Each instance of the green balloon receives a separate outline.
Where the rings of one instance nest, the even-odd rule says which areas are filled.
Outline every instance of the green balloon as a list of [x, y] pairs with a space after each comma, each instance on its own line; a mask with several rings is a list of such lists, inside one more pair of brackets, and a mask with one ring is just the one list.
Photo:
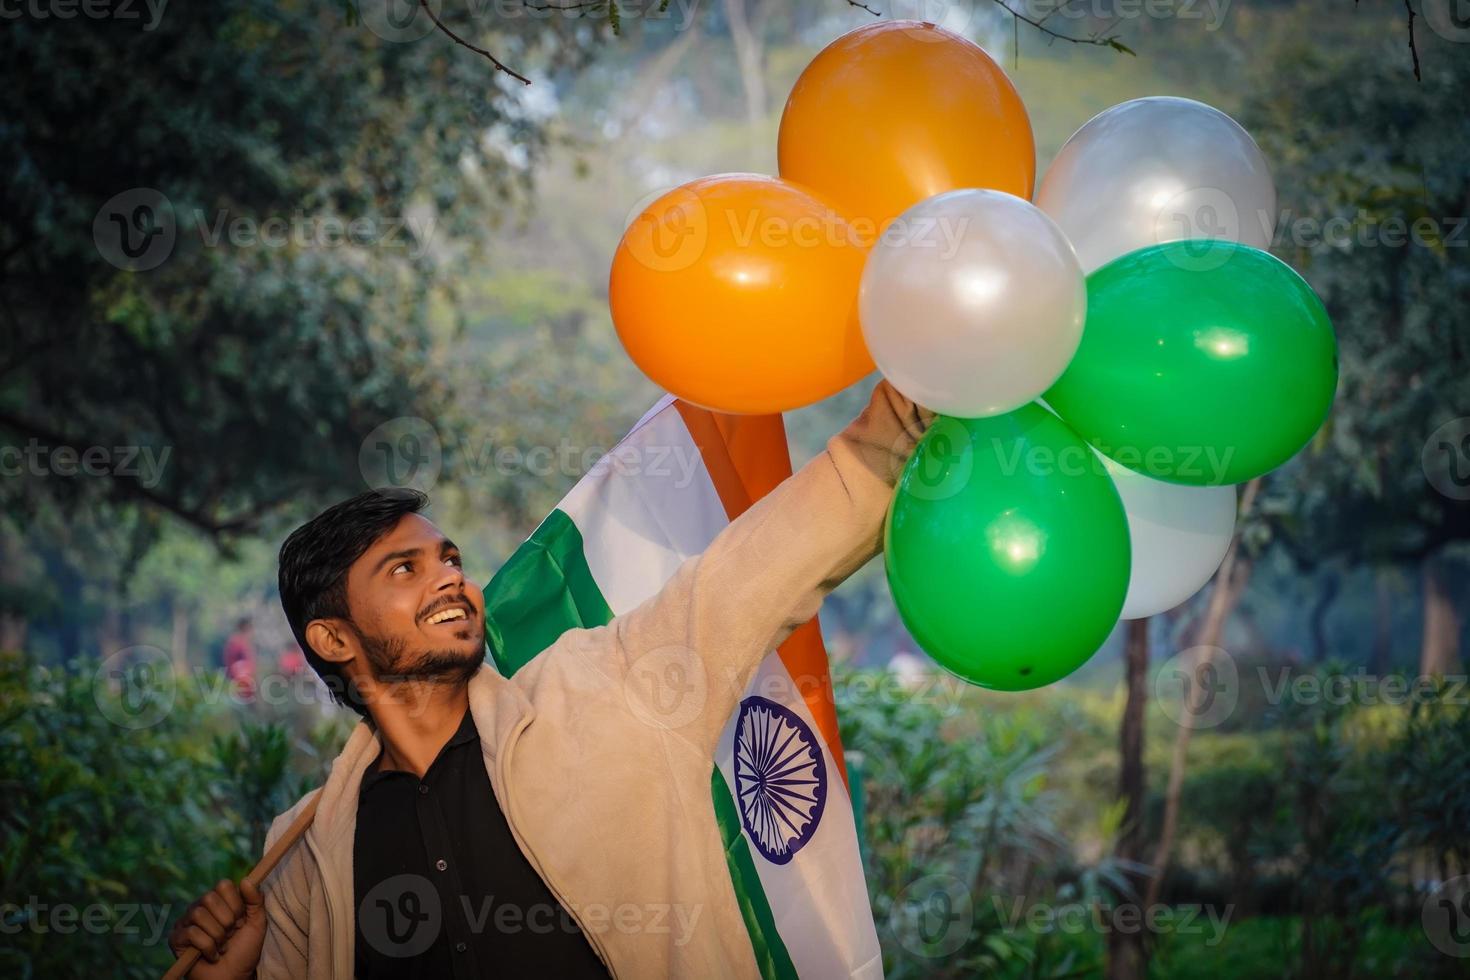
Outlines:
[[1067, 369], [1043, 398], [1079, 434], [1116, 462], [1154, 478], [1182, 484], [1215, 485], [1239, 483], [1273, 470], [1300, 450], [1321, 426], [1332, 404], [1338, 374], [1336, 341], [1325, 308], [1311, 288], [1292, 268], [1263, 251], [1229, 242], [1178, 241], [1130, 252], [1095, 271], [1087, 278], [1088, 310], [1081, 344]]
[[1124, 508], [1110, 477], [1088, 446], [1057, 417], [1033, 403], [1005, 415], [969, 420], [939, 416], [920, 441], [899, 480], [885, 527], [885, 560], [889, 583], [902, 620], [919, 645], [942, 666], [973, 684], [1000, 690], [1025, 690], [1049, 684], [1073, 672], [1101, 646], [1118, 620], [1130, 578], [1130, 540]]

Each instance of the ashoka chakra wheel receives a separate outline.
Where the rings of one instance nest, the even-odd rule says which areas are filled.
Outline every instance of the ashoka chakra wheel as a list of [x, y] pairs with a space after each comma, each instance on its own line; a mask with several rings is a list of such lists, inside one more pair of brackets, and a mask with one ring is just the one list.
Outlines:
[[734, 760], [735, 791], [742, 824], [761, 854], [775, 864], [785, 864], [811, 839], [826, 804], [827, 777], [825, 762], [818, 742], [810, 727], [794, 712], [778, 703], [756, 695], [742, 700], [735, 733]]

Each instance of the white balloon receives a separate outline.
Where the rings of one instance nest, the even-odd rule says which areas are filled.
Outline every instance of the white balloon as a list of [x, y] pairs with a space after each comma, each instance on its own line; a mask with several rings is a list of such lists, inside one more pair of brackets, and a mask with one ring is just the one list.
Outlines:
[[1130, 533], [1132, 556], [1130, 580], [1121, 615], [1122, 620], [1144, 618], [1172, 609], [1199, 591], [1217, 571], [1233, 536], [1237, 509], [1235, 486], [1189, 486], [1163, 482], [1139, 474], [1100, 455], [1123, 501]]
[[994, 190], [964, 189], [933, 196], [904, 211], [885, 231], [867, 258], [859, 293], [860, 322], [867, 346], [880, 370], [899, 391], [933, 411], [965, 419], [1007, 413], [1036, 398], [1062, 374], [1080, 342], [1086, 307], [1085, 283], [1077, 258], [1065, 236], [1045, 214], [1023, 199]]
[[1042, 179], [1035, 203], [1052, 217], [1072, 241], [1084, 270], [1089, 273], [1115, 258], [1144, 247], [1177, 240], [1212, 239], [1233, 241], [1263, 249], [1269, 246], [1275, 227], [1277, 198], [1268, 163], [1249, 134], [1226, 114], [1201, 102], [1175, 97], [1149, 97], [1122, 103], [1095, 116], [1066, 141]]

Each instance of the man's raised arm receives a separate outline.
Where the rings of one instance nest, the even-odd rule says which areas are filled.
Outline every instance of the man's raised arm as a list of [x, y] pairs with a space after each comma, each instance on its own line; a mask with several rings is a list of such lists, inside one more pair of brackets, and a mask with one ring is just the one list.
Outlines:
[[817, 613], [824, 596], [881, 550], [883, 520], [899, 473], [933, 416], [880, 380], [865, 411], [826, 444], [828, 448], [724, 529], [703, 553], [685, 562], [657, 595], [611, 623], [619, 673], [633, 670], [640, 659], [654, 654], [660, 664], [677, 658], [702, 671], [707, 701], [699, 717], [681, 733], [712, 745], [759, 663], [794, 630]]

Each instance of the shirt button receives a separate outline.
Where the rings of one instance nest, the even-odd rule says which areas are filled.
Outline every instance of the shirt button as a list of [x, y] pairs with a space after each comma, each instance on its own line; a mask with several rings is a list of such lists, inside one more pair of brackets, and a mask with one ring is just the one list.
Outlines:
[[420, 783], [419, 790], [420, 795], [427, 795], [429, 792], [429, 787], [425, 784]]
[[467, 949], [467, 944], [463, 942], [458, 942], [455, 946], [455, 951], [458, 953], [464, 953]]
[[436, 869], [442, 872], [443, 871], [447, 870], [447, 864], [446, 860], [442, 859], [437, 860], [435, 864]]

